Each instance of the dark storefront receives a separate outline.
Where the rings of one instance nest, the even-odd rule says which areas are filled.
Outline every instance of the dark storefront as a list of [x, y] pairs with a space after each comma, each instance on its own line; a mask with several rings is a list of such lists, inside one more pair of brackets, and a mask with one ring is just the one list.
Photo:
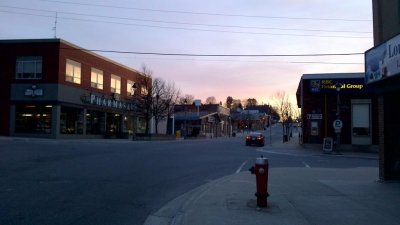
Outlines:
[[[94, 94], [87, 93], [83, 90], [57, 85], [36, 85], [36, 87], [41, 89], [41, 94], [37, 96], [24, 95], [31, 85], [12, 85], [11, 98], [12, 102], [11, 107], [11, 123], [10, 132], [12, 136], [30, 136], [50, 138], [86, 137], [127, 138], [133, 134], [134, 128], [134, 115], [133, 111], [134, 107], [132, 103], [104, 97]], [[56, 99], [56, 95], [52, 95], [52, 89], [57, 89], [62, 92], [65, 91], [62, 96]]]
[[400, 180], [400, 134], [399, 130], [400, 120], [400, 109], [397, 103], [399, 102], [400, 96], [400, 35], [398, 35], [369, 50], [365, 54], [365, 69], [366, 73], [365, 78], [367, 86], [375, 88], [378, 96], [379, 104], [379, 113], [378, 117], [379, 123], [379, 136], [380, 166], [380, 179], [385, 180]]

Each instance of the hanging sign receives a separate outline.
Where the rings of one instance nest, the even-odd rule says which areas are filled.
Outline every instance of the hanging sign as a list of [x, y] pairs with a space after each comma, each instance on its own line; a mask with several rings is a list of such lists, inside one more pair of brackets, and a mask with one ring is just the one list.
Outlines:
[[365, 52], [365, 83], [370, 83], [374, 82], [393, 76], [400, 74], [400, 34], [391, 39]]

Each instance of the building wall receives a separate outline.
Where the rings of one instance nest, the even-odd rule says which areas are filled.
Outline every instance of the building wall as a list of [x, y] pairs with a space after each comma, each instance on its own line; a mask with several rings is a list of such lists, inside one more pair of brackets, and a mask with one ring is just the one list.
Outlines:
[[400, 4], [398, 0], [372, 0], [373, 12], [373, 19], [374, 41], [374, 45], [377, 45], [391, 38], [400, 33], [400, 16], [399, 12], [400, 8]]
[[[380, 180], [391, 180], [393, 179], [400, 180], [400, 136], [398, 131], [399, 117], [400, 112], [396, 103], [400, 96], [400, 75], [397, 74], [386, 80], [382, 80], [370, 85], [378, 88], [379, 102], [379, 112], [378, 116], [379, 130], [379, 150], [380, 154], [379, 173]], [[373, 13], [374, 45], [377, 46], [400, 33], [400, 1], [396, 0], [372, 0]]]
[[[0, 113], [0, 135], [17, 135], [14, 130], [15, 128], [15, 115], [21, 108], [30, 104], [34, 107], [53, 107], [50, 111], [46, 110], [46, 114], [52, 115], [52, 131], [51, 135], [40, 135], [38, 136], [59, 137], [60, 116], [64, 107], [71, 107], [82, 111], [84, 127], [86, 124], [86, 117], [88, 110], [114, 114], [120, 114], [120, 120], [127, 119], [132, 120], [133, 113], [125, 108], [111, 107], [104, 105], [100, 105], [90, 104], [89, 98], [94, 95], [106, 100], [112, 99], [129, 104], [133, 102], [133, 98], [127, 91], [127, 80], [138, 82], [143, 76], [137, 71], [124, 66], [91, 52], [84, 51], [79, 47], [65, 41], [58, 39], [36, 40], [6, 40], [0, 41], [0, 78], [3, 80], [0, 83], [1, 104]], [[21, 56], [42, 56], [42, 79], [16, 79], [16, 59]], [[81, 85], [66, 81], [66, 60], [69, 59], [81, 63]], [[103, 90], [91, 87], [91, 68], [93, 67], [103, 71]], [[121, 77], [121, 93], [116, 99], [110, 87], [111, 74]], [[35, 88], [42, 90], [42, 95], [38, 96], [26, 96], [26, 90]], [[84, 132], [79, 136], [86, 135]]]
[[[302, 79], [298, 93], [301, 97], [298, 98], [302, 109], [302, 142], [305, 144], [322, 144], [325, 137], [331, 137], [336, 138], [336, 134], [333, 127], [333, 121], [337, 119], [337, 100], [338, 94], [335, 89], [322, 90], [314, 92], [310, 91], [312, 87], [310, 86], [311, 80], [321, 80], [332, 81], [333, 83], [345, 81], [350, 84], [355, 83], [353, 84], [363, 83], [363, 78], [336, 78], [332, 75], [326, 74], [325, 78], [306, 79]], [[378, 113], [378, 104], [377, 99], [372, 90], [343, 89], [339, 92], [340, 108], [340, 119], [344, 123], [340, 133], [340, 144], [350, 145], [353, 144], [352, 111], [352, 102], [358, 101], [362, 102], [369, 99], [371, 108], [370, 112], [371, 119], [370, 123], [371, 129], [371, 144], [376, 145], [378, 144], [378, 124], [376, 120]]]
[[[384, 176], [386, 180], [387, 179], [400, 179], [400, 136], [399, 132], [400, 118], [400, 111], [399, 107], [394, 107], [389, 104], [384, 104], [384, 111], [383, 115], [385, 127], [384, 132], [384, 141], [383, 145], [385, 150], [385, 158], [386, 158], [384, 167], [386, 172]], [[394, 92], [385, 94], [385, 103], [390, 102], [396, 102], [400, 97], [400, 92]]]
[[19, 41], [4, 41], [0, 42], [0, 80], [1, 78], [0, 87], [0, 96], [1, 94], [0, 102], [1, 106], [0, 113], [0, 135], [9, 135], [9, 131], [10, 123], [9, 124], [10, 112], [9, 107], [10, 103], [11, 83], [17, 84], [26, 83], [30, 84], [55, 82], [54, 76], [43, 76], [43, 79], [39, 80], [19, 80], [15, 79], [16, 69], [16, 56], [22, 56], [43, 55], [43, 63], [42, 72], [44, 74], [57, 74], [56, 68], [58, 64], [57, 60], [58, 46], [57, 42], [40, 43], [39, 41], [33, 41], [30, 43], [25, 43], [23, 40]]
[[[110, 88], [110, 84], [111, 74], [121, 77], [121, 97], [129, 97], [126, 92], [127, 80], [138, 81], [140, 76], [141, 76], [139, 72], [133, 71], [122, 65], [111, 62], [103, 57], [93, 53], [89, 53], [85, 51], [81, 51], [79, 47], [72, 48], [71, 46], [65, 43], [60, 43], [60, 53], [58, 65], [59, 65], [58, 73], [58, 82], [62, 84], [70, 86], [74, 86], [104, 94], [111, 94]], [[66, 60], [68, 59], [73, 60], [81, 63], [81, 73], [85, 75], [82, 77], [81, 84], [76, 84], [66, 81], [65, 80]], [[103, 71], [104, 81], [103, 86], [104, 84], [103, 90], [101, 90], [91, 87], [91, 77], [90, 75], [92, 67]]]

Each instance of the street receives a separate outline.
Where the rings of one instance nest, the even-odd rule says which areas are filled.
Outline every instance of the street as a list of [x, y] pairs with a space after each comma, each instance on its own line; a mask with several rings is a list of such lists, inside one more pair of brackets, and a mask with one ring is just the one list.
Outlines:
[[245, 146], [243, 133], [230, 138], [146, 142], [142, 141], [118, 140], [54, 140], [15, 138], [0, 138], [0, 225], [14, 224], [41, 224], [108, 224], [112, 225], [133, 224], [143, 224], [147, 216], [157, 210], [171, 200], [199, 186], [216, 179], [246, 170], [253, 164], [256, 157], [263, 156], [269, 158], [270, 167], [314, 167], [333, 168], [378, 167], [378, 161], [373, 159], [328, 156], [311, 152], [282, 151], [274, 146], [282, 143], [282, 130], [279, 124], [265, 131], [266, 135], [272, 134], [272, 143], [267, 139], [265, 147]]

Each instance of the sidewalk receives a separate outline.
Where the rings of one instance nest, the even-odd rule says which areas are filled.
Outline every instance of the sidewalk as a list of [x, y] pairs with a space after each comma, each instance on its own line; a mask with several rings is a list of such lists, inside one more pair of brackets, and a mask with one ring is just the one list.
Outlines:
[[[201, 186], [171, 201], [157, 212], [147, 218], [146, 225], [254, 225], [264, 224], [279, 225], [376, 225], [400, 225], [400, 182], [378, 182], [378, 168], [369, 167], [344, 169], [330, 168], [305, 168], [271, 168], [269, 172], [268, 191], [270, 195], [268, 199], [268, 207], [264, 208], [257, 207], [255, 193], [256, 189], [255, 176], [246, 171], [224, 177]], [[318, 149], [302, 149], [294, 142], [280, 144], [280, 152], [283, 148], [289, 154], [295, 151], [307, 154], [324, 154]], [[332, 155], [332, 157], [367, 157], [377, 158], [377, 154], [346, 152], [341, 155]], [[279, 150], [271, 147], [271, 151]]]

